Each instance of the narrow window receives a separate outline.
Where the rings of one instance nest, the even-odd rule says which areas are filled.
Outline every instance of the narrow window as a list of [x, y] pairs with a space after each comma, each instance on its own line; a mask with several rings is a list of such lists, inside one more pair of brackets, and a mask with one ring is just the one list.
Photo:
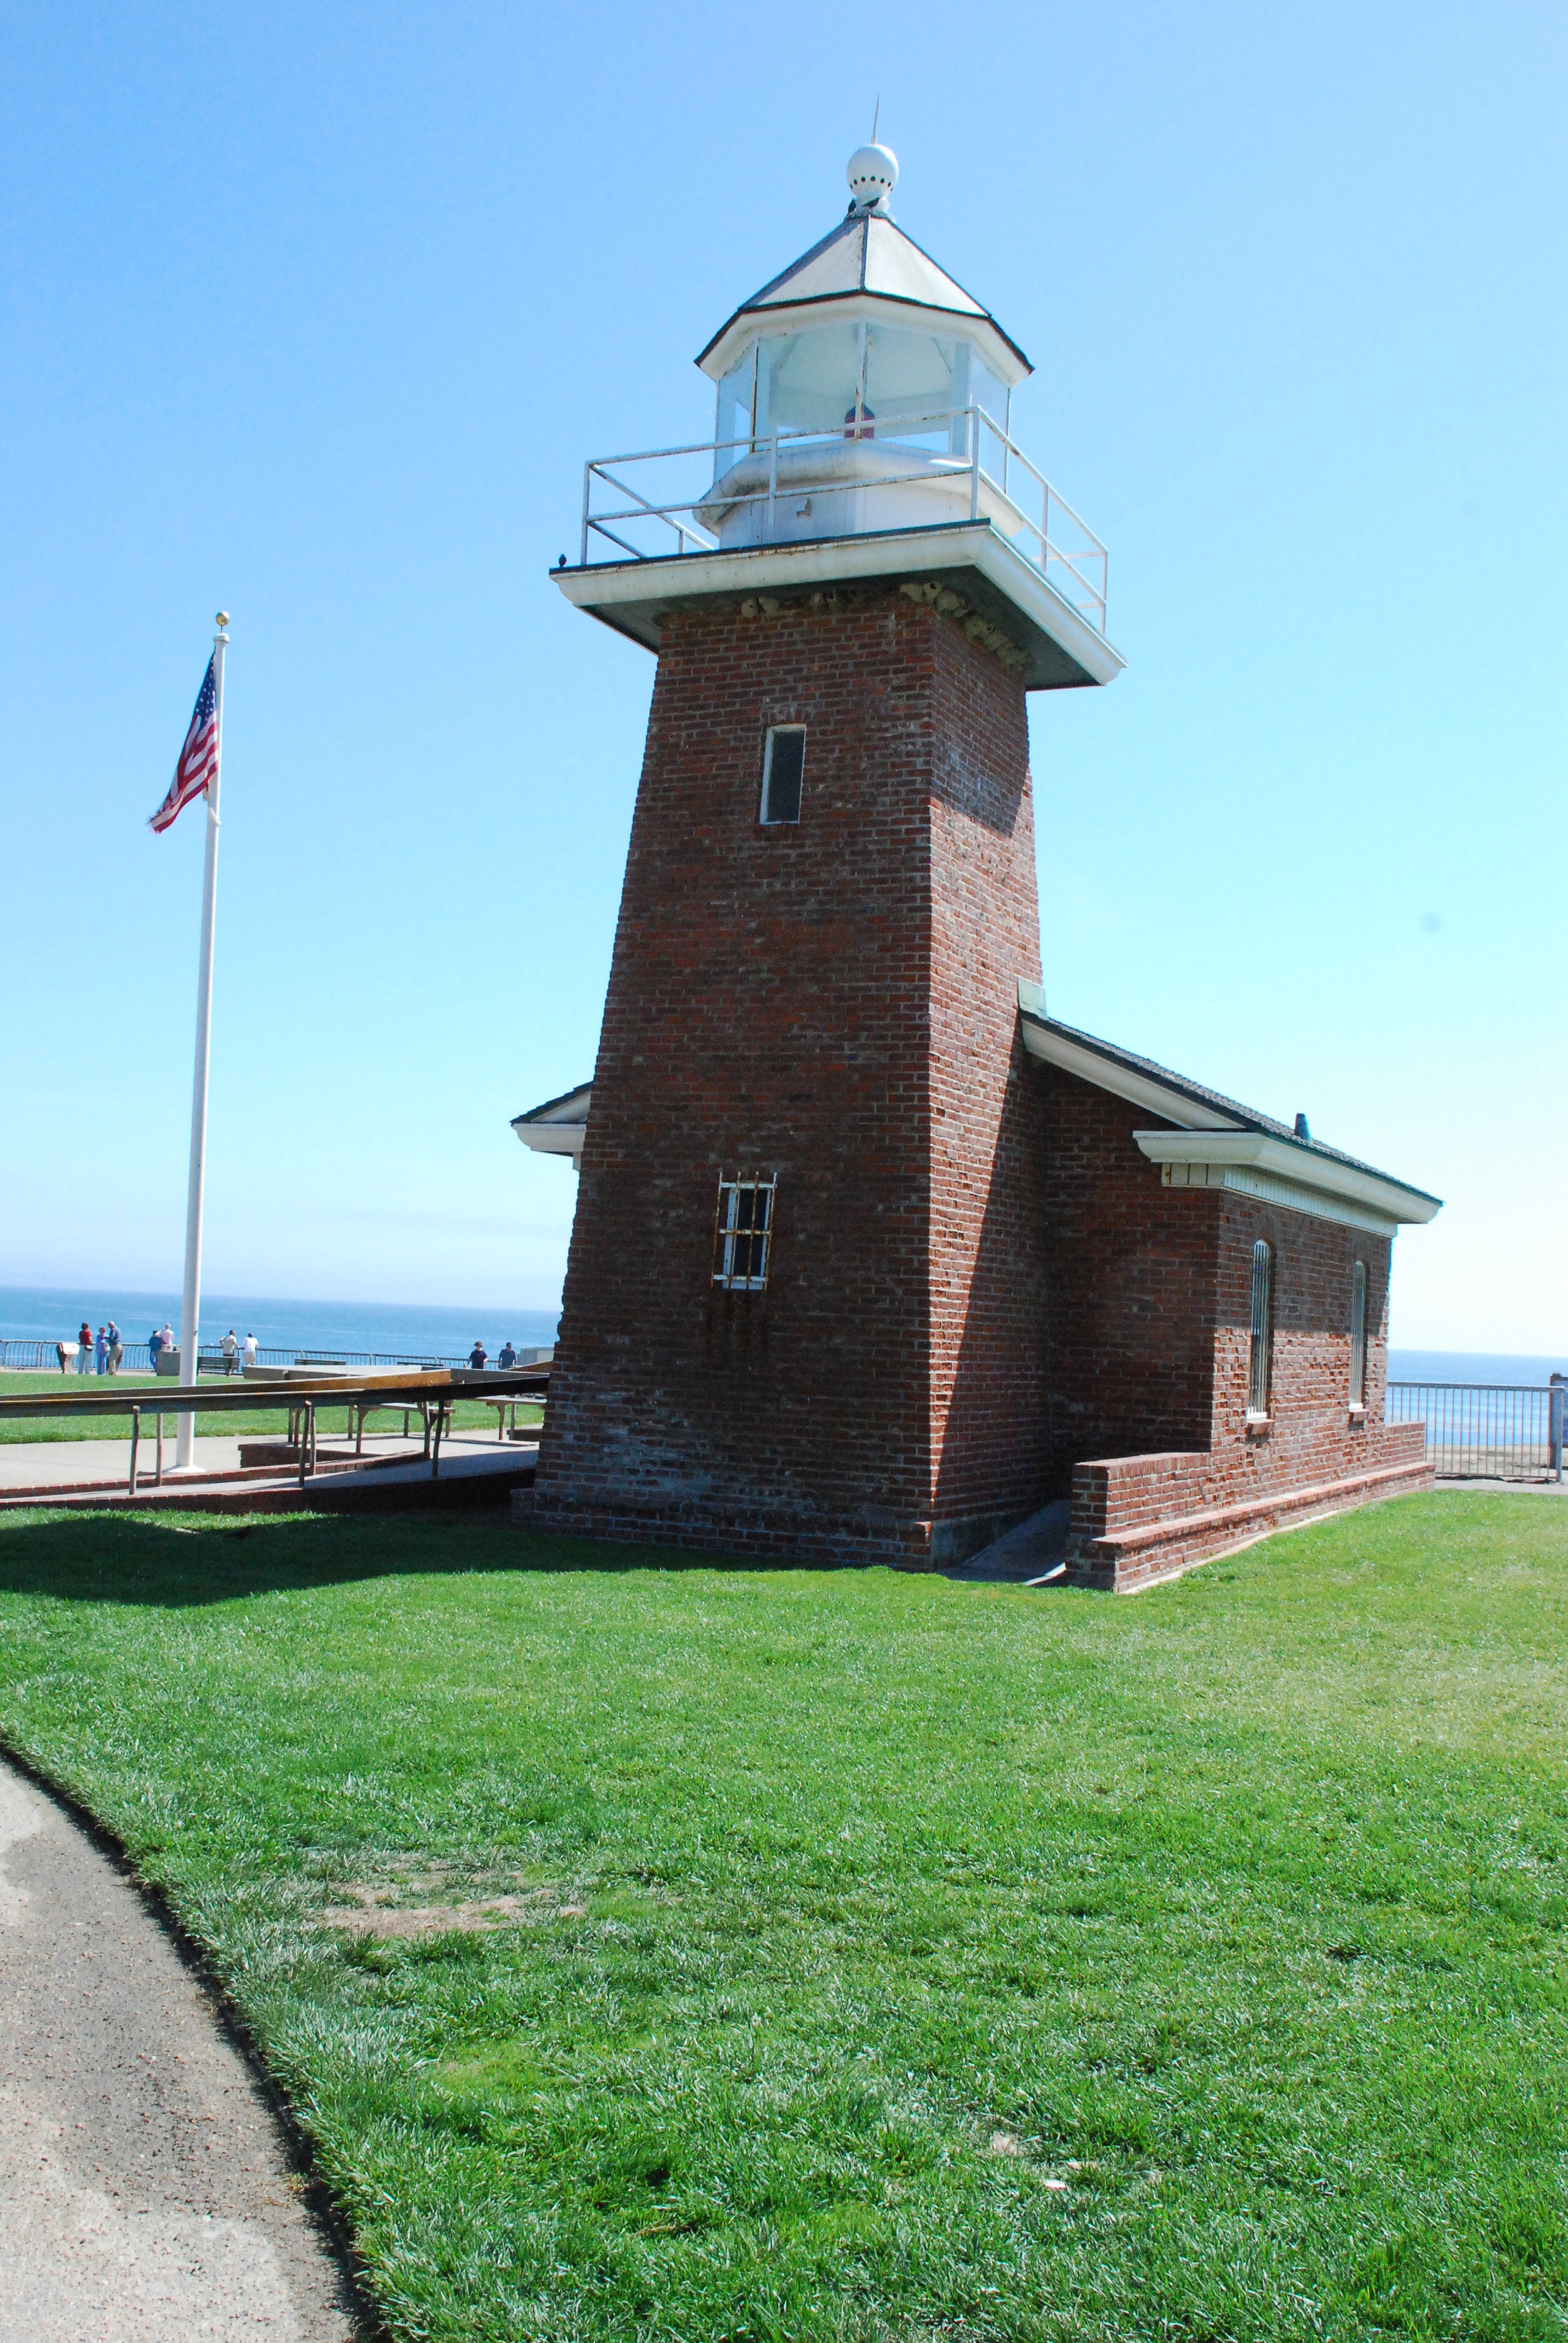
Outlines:
[[762, 824], [798, 824], [800, 816], [805, 739], [805, 727], [769, 727], [766, 739], [759, 820]]
[[1349, 1407], [1353, 1411], [1362, 1411], [1364, 1407], [1365, 1367], [1365, 1324], [1367, 1274], [1365, 1263], [1358, 1259], [1353, 1262], [1351, 1314]]
[[1266, 1242], [1259, 1240], [1253, 1247], [1251, 1312], [1251, 1334], [1247, 1413], [1250, 1419], [1266, 1419], [1269, 1414], [1272, 1319], [1271, 1303], [1272, 1251]]
[[733, 1180], [720, 1178], [716, 1219], [713, 1282], [728, 1290], [761, 1291], [766, 1287], [769, 1264], [775, 1181], [770, 1175], [739, 1175]]

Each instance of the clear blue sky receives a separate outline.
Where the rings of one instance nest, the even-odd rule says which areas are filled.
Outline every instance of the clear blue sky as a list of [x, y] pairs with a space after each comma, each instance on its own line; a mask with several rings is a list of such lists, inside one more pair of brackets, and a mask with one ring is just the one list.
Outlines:
[[4, 1273], [15, 1282], [177, 1284], [182, 1241], [202, 822], [151, 837], [221, 603], [231, 610], [206, 1274], [214, 1291], [549, 1306], [559, 1294], [573, 1176], [519, 1150], [508, 1118], [591, 1072], [653, 662], [562, 604], [545, 572], [574, 542], [584, 457], [702, 434], [712, 406], [691, 358], [737, 302], [833, 225], [874, 101], [900, 162], [900, 221], [998, 314], [1040, 369], [1013, 404], [1017, 435], [1111, 547], [1110, 632], [1131, 663], [1113, 688], [1032, 702], [1046, 989], [1053, 1011], [1275, 1111], [1447, 1197], [1445, 1214], [1396, 1246], [1393, 1335], [1401, 1342], [1545, 1351], [1568, 1342], [1564, 709], [1564, 15], [1553, 5], [948, 6], [424, 6], [5, 8], [0, 126], [5, 187], [0, 706]]

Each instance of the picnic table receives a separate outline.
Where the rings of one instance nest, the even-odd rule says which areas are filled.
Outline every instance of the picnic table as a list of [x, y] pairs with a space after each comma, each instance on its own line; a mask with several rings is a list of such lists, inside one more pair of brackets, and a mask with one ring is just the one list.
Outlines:
[[[430, 1455], [431, 1402], [404, 1394], [389, 1400], [364, 1395], [362, 1372], [344, 1363], [310, 1361], [289, 1365], [246, 1364], [246, 1380], [260, 1383], [311, 1383], [317, 1385], [337, 1379], [356, 1384], [360, 1395], [347, 1401], [347, 1434], [355, 1439], [355, 1454], [362, 1453], [366, 1416], [374, 1412], [402, 1413], [404, 1439], [408, 1438], [410, 1416], [417, 1411], [421, 1416], [423, 1433], [422, 1454]], [[304, 1414], [304, 1405], [289, 1409], [288, 1445], [297, 1445], [299, 1418]], [[406, 1373], [421, 1372], [417, 1363], [407, 1363]], [[448, 1405], [445, 1429], [450, 1430]]]

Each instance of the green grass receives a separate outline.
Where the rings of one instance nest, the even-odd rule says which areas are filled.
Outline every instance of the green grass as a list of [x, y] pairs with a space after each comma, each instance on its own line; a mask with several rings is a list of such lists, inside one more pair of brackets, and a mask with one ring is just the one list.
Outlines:
[[[1568, 1786], [1567, 1508], [1550, 1499], [1448, 1495], [1394, 1503], [1280, 1539], [1131, 1601], [856, 1573], [686, 1568], [467, 1525], [294, 1518], [244, 1526], [33, 1516], [0, 1534], [0, 1733], [104, 1816], [200, 1937], [316, 2140], [395, 2333], [406, 2337], [774, 2338], [1563, 2337], [1568, 2299]], [[520, 1922], [368, 1944], [321, 1922], [357, 1889], [417, 1906], [523, 1898]]]
[[[35, 1443], [87, 1439], [131, 1439], [132, 1424], [128, 1411], [124, 1416], [85, 1413], [59, 1423], [32, 1418], [0, 1420], [0, 1443]], [[235, 1437], [281, 1436], [287, 1429], [288, 1402], [282, 1398], [249, 1410], [196, 1414], [196, 1433]], [[43, 1394], [103, 1393], [107, 1388], [106, 1379], [9, 1370], [0, 1376], [0, 1400]], [[122, 1374], [113, 1380], [115, 1388], [127, 1393], [127, 1404], [149, 1405], [154, 1393], [169, 1393], [175, 1387], [169, 1378]], [[462, 1400], [453, 1405], [451, 1423], [457, 1431], [487, 1429], [494, 1435], [497, 1421], [494, 1410], [480, 1402]], [[347, 1437], [347, 1410], [317, 1407], [317, 1441]], [[402, 1433], [401, 1410], [371, 1414], [367, 1429], [367, 1438]], [[524, 1403], [518, 1407], [518, 1425], [541, 1421], [542, 1409]], [[175, 1434], [176, 1417], [166, 1413], [166, 1438]], [[144, 1437], [153, 1429], [144, 1415]]]

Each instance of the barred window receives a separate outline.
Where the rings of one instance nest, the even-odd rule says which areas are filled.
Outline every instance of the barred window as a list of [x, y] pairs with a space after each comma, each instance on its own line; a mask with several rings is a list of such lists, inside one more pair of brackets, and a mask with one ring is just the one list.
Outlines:
[[1272, 1320], [1272, 1252], [1268, 1242], [1259, 1240], [1253, 1247], [1251, 1310], [1251, 1332], [1247, 1414], [1250, 1419], [1266, 1419], [1270, 1413]]
[[769, 728], [766, 737], [759, 820], [762, 824], [799, 824], [800, 815], [806, 731], [804, 726], [778, 726]]
[[1353, 1411], [1363, 1411], [1365, 1401], [1365, 1328], [1367, 1274], [1365, 1262], [1357, 1258], [1352, 1266], [1350, 1349], [1349, 1406]]
[[761, 1291], [766, 1287], [769, 1265], [776, 1182], [771, 1174], [739, 1174], [733, 1179], [720, 1178], [716, 1218], [713, 1282], [730, 1291]]

